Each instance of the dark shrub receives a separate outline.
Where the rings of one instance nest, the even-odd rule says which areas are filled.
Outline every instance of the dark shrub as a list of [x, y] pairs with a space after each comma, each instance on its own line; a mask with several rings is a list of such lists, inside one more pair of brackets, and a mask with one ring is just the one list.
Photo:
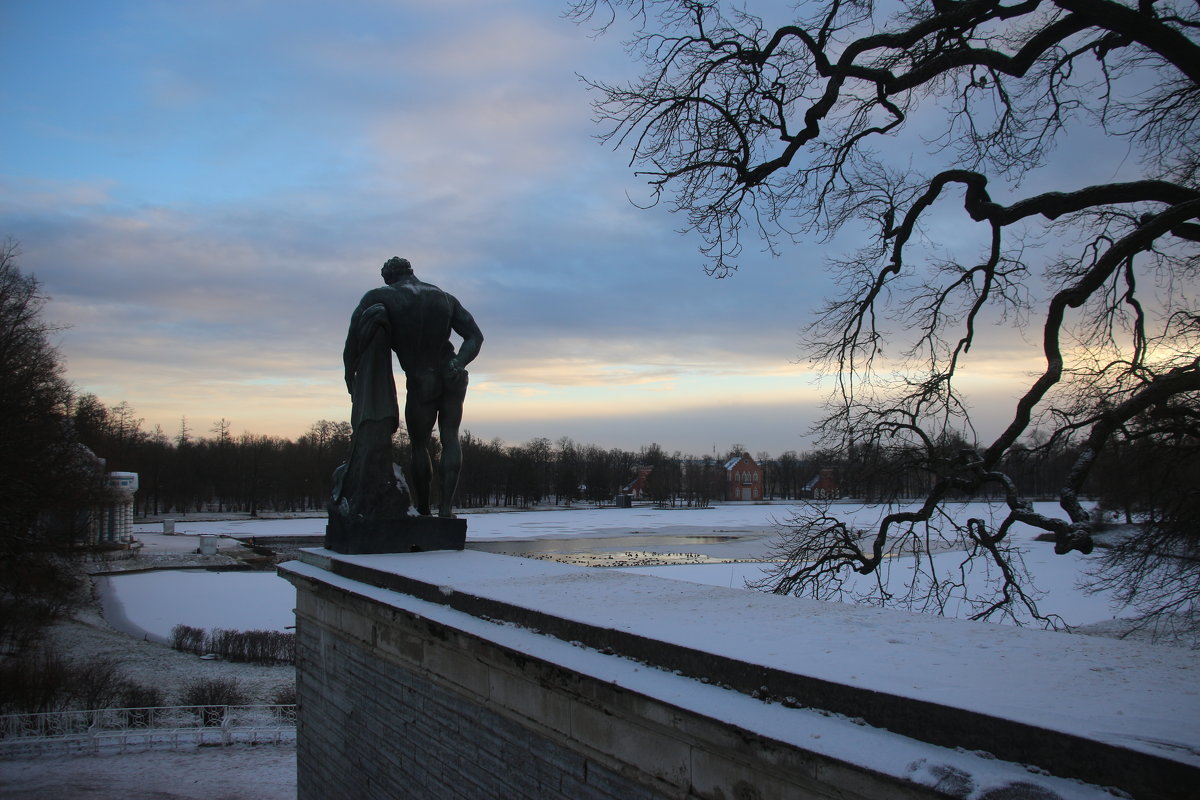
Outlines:
[[271, 696], [270, 703], [274, 705], [294, 705], [297, 701], [297, 692], [294, 684], [289, 684], [278, 687]]
[[25, 654], [0, 660], [0, 714], [160, 706], [165, 704], [164, 694], [158, 687], [140, 684], [125, 676], [117, 659], [109, 658], [69, 661], [53, 648], [43, 647]]
[[196, 679], [184, 684], [180, 696], [180, 705], [189, 707], [191, 711], [201, 717], [205, 726], [219, 726], [224, 718], [224, 705], [245, 705], [249, 703], [249, 695], [236, 679], [209, 678], [207, 679]]
[[42, 647], [24, 654], [3, 659], [0, 663], [0, 713], [36, 713], [63, 710], [71, 706], [70, 692], [73, 675], [72, 665], [58, 652], [50, 647]]
[[122, 707], [122, 692], [128, 681], [121, 672], [118, 662], [112, 658], [96, 658], [83, 663], [72, 663], [69, 668], [72, 677], [68, 689], [72, 707], [80, 709], [96, 709], [118, 707]]
[[237, 679], [227, 678], [206, 678], [191, 680], [183, 685], [180, 696], [180, 705], [247, 705], [250, 697]]
[[166, 705], [166, 695], [160, 687], [128, 680], [122, 686], [120, 692], [120, 706], [126, 708], [145, 708], [158, 707]]

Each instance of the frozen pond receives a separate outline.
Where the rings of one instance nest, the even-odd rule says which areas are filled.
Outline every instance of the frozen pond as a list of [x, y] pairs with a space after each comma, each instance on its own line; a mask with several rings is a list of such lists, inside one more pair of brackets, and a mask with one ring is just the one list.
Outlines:
[[684, 552], [717, 555], [731, 553], [730, 557], [749, 558], [751, 552], [765, 550], [765, 541], [769, 538], [767, 534], [736, 536], [725, 534], [701, 535], [640, 533], [614, 536], [579, 536], [567, 538], [546, 537], [537, 539], [468, 541], [467, 548], [486, 552], [516, 554], [575, 554], [638, 550], [653, 552]]
[[283, 630], [294, 625], [294, 588], [273, 572], [213, 572], [202, 570], [159, 570], [157, 571], [99, 577], [95, 579], [107, 621], [119, 630], [167, 643], [172, 629], [177, 623], [206, 629]]
[[[491, 552], [543, 554], [600, 553], [629, 550], [664, 553], [695, 553], [718, 558], [763, 558], [771, 542], [775, 523], [788, 520], [792, 509], [786, 505], [725, 504], [708, 509], [583, 509], [468, 513], [468, 547]], [[271, 572], [243, 572], [168, 571], [101, 578], [107, 618], [121, 628], [165, 640], [175, 623], [205, 628], [282, 629], [293, 624], [294, 587]], [[1054, 556], [1052, 544], [1032, 541], [1037, 531], [1017, 525], [1011, 535], [1023, 546], [1026, 565], [1043, 593], [1042, 611], [1059, 614], [1069, 625], [1084, 625], [1117, 617], [1104, 595], [1088, 595], [1075, 585], [1095, 556]], [[177, 522], [176, 531], [187, 534], [211, 533], [239, 535], [284, 536], [311, 535], [317, 547], [324, 528], [324, 518]], [[722, 563], [620, 568], [636, 572], [718, 586], [743, 588], [746, 581], [762, 578], [762, 563]], [[880, 515], [880, 510], [846, 505], [837, 508], [861, 527], [872, 528]], [[936, 557], [940, 569], [956, 569], [962, 553], [943, 553]], [[889, 563], [896, 575], [904, 575], [904, 559]], [[161, 532], [160, 524], [140, 524], [138, 531]], [[971, 515], [987, 513], [985, 504], [970, 504]], [[1037, 504], [1040, 511], [1054, 512], [1053, 504]], [[967, 576], [972, 581], [987, 579], [982, 574]]]

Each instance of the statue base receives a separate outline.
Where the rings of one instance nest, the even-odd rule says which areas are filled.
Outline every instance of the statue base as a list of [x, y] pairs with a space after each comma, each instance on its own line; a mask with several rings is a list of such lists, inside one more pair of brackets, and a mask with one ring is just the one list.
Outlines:
[[326, 529], [325, 548], [344, 554], [370, 554], [415, 552], [439, 550], [464, 550], [467, 524], [465, 519], [428, 516], [411, 516], [377, 519], [349, 519], [337, 513], [330, 513]]

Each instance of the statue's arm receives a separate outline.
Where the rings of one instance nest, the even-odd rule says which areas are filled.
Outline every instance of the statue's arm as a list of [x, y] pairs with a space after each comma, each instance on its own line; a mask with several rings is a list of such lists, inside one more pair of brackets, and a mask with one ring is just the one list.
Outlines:
[[472, 315], [455, 300], [451, 326], [455, 333], [462, 337], [463, 341], [457, 353], [450, 361], [449, 367], [455, 371], [463, 369], [477, 357], [483, 342], [483, 335]]
[[353, 396], [353, 384], [356, 371], [357, 361], [362, 348], [359, 338], [359, 324], [363, 311], [369, 304], [365, 296], [352, 315], [348, 329], [343, 352], [343, 357], [345, 381], [348, 392]]

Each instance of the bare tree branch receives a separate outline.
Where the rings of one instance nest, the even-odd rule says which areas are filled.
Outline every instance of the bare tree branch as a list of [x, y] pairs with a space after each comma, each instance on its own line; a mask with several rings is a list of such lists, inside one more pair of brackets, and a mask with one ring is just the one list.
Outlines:
[[[1050, 532], [1060, 553], [1091, 550], [1093, 521], [1083, 497], [1110, 450], [1140, 440], [1173, 454], [1188, 441], [1179, 420], [1200, 418], [1196, 283], [1200, 266], [1200, 6], [1186, 0], [1056, 0], [900, 2], [889, 18], [873, 3], [828, 1], [773, 31], [745, 10], [725, 12], [718, 0], [589, 0], [575, 5], [578, 16], [626, 8], [643, 27], [631, 46], [647, 66], [645, 77], [624, 88], [593, 83], [606, 140], [626, 148], [658, 197], [667, 198], [701, 237], [714, 275], [734, 269], [748, 224], [775, 253], [780, 241], [809, 232], [829, 237], [846, 223], [870, 230], [859, 251], [834, 261], [842, 286], [807, 330], [805, 347], [815, 366], [831, 376], [834, 390], [820, 433], [839, 458], [890, 467], [895, 485], [913, 486], [912, 474], [925, 476], [921, 494], [910, 507], [885, 509], [873, 531], [856, 530], [828, 508], [812, 508], [792, 521], [770, 589], [822, 597], [849, 590], [851, 573], [878, 577], [868, 594], [877, 601], [943, 608], [966, 584], [933, 565], [937, 548], [959, 549], [966, 564], [985, 562], [996, 568], [991, 597], [968, 598], [978, 617], [1005, 615], [1056, 623], [1039, 613], [1009, 533], [1019, 524]], [[1042, 365], [1018, 391], [1008, 422], [991, 443], [979, 445], [959, 374], [1003, 320], [1037, 333]], [[1141, 160], [1134, 180], [1072, 185], [1052, 168], [1057, 148], [1084, 125], [1123, 142]], [[1068, 453], [1071, 463], [1058, 490], [1060, 514], [1038, 513], [1008, 471], [1017, 456]], [[950, 509], [960, 499], [988, 496], [1003, 500], [998, 520], [958, 519]], [[924, 577], [898, 593], [878, 574], [903, 551]], [[946, 130], [910, 159], [913, 120], [941, 114]], [[967, 251], [928, 241], [927, 229], [954, 217], [973, 247]], [[1042, 190], [1022, 191], [1031, 175]]]

